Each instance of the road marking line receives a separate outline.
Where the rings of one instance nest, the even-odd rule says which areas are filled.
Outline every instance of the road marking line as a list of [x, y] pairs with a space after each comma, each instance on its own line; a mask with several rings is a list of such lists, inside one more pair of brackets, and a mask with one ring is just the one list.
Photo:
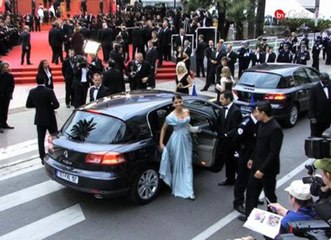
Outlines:
[[11, 232], [0, 237], [0, 240], [13, 240], [22, 239], [37, 240], [46, 238], [55, 234], [63, 230], [81, 222], [85, 220], [85, 217], [79, 204], [76, 204], [71, 207], [56, 213], [32, 223]]
[[20, 163], [18, 164], [12, 165], [2, 168], [2, 166], [0, 166], [0, 182], [29, 172], [33, 171], [37, 169], [43, 168], [43, 166], [40, 161], [39, 157], [36, 155], [27, 160], [28, 161], [21, 160], [17, 161]]
[[33, 151], [38, 149], [37, 139], [34, 139], [30, 140], [16, 144], [3, 148], [0, 149], [0, 161], [6, 159], [13, 157], [29, 152]]
[[[240, 213], [236, 211], [232, 211], [232, 212], [209, 227], [193, 238], [191, 239], [194, 240], [203, 240], [207, 239], [236, 218], [240, 215]], [[296, 175], [305, 168], [305, 165], [312, 162], [312, 159], [308, 159], [300, 165], [287, 174], [277, 181], [277, 185], [276, 188], [280, 187]], [[261, 195], [260, 194], [260, 199], [261, 197], [265, 195]]]
[[0, 212], [1, 212], [36, 199], [44, 196], [53, 192], [55, 192], [64, 188], [65, 187], [51, 180], [49, 180], [42, 183], [35, 185], [7, 195], [0, 197]]
[[26, 158], [19, 159], [15, 161], [5, 162], [7, 163], [1, 164], [0, 165], [0, 169], [11, 167], [17, 165], [22, 164], [26, 162], [30, 161], [40, 156], [38, 155], [34, 155], [30, 156]]

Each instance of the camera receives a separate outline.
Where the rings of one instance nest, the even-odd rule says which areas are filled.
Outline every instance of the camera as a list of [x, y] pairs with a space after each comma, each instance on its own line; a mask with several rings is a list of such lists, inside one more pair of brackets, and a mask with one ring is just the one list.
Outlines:
[[75, 66], [79, 67], [78, 66], [81, 68], [83, 68], [87, 67], [87, 61], [85, 57], [81, 55], [76, 55], [75, 57], [74, 55], [73, 62], [75, 65]]

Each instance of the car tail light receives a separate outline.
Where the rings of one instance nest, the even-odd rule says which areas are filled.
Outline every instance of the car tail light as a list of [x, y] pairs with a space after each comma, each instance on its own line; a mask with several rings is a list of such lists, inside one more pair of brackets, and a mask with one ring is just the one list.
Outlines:
[[54, 153], [53, 137], [52, 135], [48, 135], [47, 140], [47, 152], [52, 153]]
[[106, 153], [93, 153], [87, 154], [85, 161], [87, 163], [101, 165], [117, 165], [122, 163], [126, 161], [122, 154], [115, 152], [108, 152]]
[[267, 94], [264, 96], [264, 100], [274, 100], [279, 101], [286, 100], [286, 98], [287, 98], [285, 94], [281, 93], [270, 93], [272, 94]]

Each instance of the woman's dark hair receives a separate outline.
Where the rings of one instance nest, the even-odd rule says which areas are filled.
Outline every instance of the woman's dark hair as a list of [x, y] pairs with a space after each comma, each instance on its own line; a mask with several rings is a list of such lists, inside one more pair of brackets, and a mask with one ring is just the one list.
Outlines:
[[40, 61], [38, 68], [38, 72], [42, 72], [43, 70], [43, 65], [45, 61], [46, 61], [48, 60], [44, 59]]
[[266, 101], [261, 101], [263, 102], [258, 102], [256, 105], [256, 109], [257, 107], [258, 111], [263, 112], [261, 111], [265, 112], [265, 114], [269, 117], [273, 116], [272, 115], [272, 108], [270, 103]]
[[182, 96], [179, 94], [177, 94], [172, 97], [172, 102], [173, 102], [177, 99], [182, 100]]

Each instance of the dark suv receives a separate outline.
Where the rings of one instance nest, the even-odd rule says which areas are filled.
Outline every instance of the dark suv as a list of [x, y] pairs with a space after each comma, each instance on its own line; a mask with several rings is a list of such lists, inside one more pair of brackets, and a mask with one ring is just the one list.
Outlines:
[[304, 65], [290, 64], [267, 64], [257, 65], [245, 71], [234, 88], [235, 93], [237, 98], [235, 102], [244, 114], [251, 112], [251, 106], [258, 101], [268, 100], [271, 103], [273, 111], [273, 115], [287, 127], [292, 127], [297, 123], [299, 112], [307, 111], [309, 98], [309, 89], [317, 83], [319, 82], [319, 72], [314, 69]]

